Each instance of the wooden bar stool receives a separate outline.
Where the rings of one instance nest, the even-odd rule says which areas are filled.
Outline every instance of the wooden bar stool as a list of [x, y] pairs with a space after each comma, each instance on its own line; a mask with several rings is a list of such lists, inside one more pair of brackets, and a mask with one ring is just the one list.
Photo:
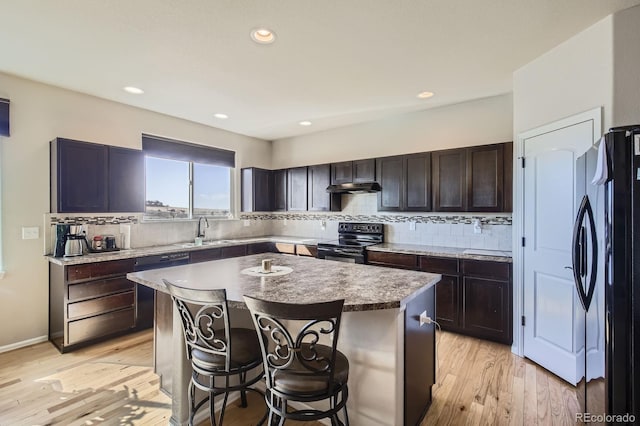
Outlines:
[[[266, 390], [265, 399], [270, 411], [268, 425], [283, 424], [288, 419], [306, 421], [330, 418], [332, 425], [349, 425], [347, 409], [349, 362], [345, 355], [336, 349], [344, 300], [310, 304], [292, 304], [266, 301], [244, 296], [245, 302], [250, 310], [260, 342], [266, 380]], [[305, 404], [313, 403], [326, 400], [328, 409], [313, 407], [294, 409], [288, 402], [297, 402]], [[338, 413], [343, 410], [344, 423], [339, 419]], [[328, 345], [319, 343], [321, 338], [325, 341], [330, 341]]]
[[[247, 407], [246, 391], [255, 391], [264, 396], [263, 392], [251, 387], [263, 378], [262, 362], [260, 345], [255, 330], [243, 328], [231, 328], [225, 290], [195, 290], [179, 287], [166, 280], [162, 280], [168, 289], [181, 317], [188, 358], [191, 360], [193, 370], [188, 394], [190, 410], [189, 425], [193, 425], [194, 416], [205, 403], [209, 402], [210, 411], [209, 415], [212, 426], [217, 424], [215, 413], [215, 396], [224, 394], [218, 422], [222, 425], [229, 392], [240, 391], [242, 407]], [[209, 395], [196, 402], [196, 387]], [[232, 384], [229, 379], [237, 375], [237, 384]], [[247, 375], [250, 371], [253, 377], [247, 380]], [[221, 384], [216, 383], [216, 378], [220, 378]], [[260, 424], [266, 419], [266, 413]]]

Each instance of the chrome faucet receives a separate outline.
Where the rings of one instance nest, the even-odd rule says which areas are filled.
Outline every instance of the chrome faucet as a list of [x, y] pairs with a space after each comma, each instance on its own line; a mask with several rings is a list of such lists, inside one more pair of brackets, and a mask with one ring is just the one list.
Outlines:
[[[198, 225], [196, 238], [197, 237], [204, 238], [205, 236], [205, 228], [208, 228], [209, 226], [207, 218], [203, 216], [201, 216], [198, 221]], [[203, 222], [204, 220], [204, 227], [202, 226]]]

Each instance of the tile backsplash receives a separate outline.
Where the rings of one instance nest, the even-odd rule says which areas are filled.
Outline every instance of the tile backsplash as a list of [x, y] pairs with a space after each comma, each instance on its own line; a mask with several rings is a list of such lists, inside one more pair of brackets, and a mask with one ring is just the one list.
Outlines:
[[[472, 213], [447, 214], [443, 213], [402, 213], [396, 214], [377, 211], [377, 194], [343, 194], [342, 212], [303, 212], [241, 213], [238, 220], [208, 220], [209, 227], [205, 229], [205, 239], [245, 238], [271, 235], [296, 236], [330, 240], [337, 238], [338, 221], [380, 222], [385, 224], [385, 241], [393, 243], [419, 244], [439, 246], [502, 250], [512, 250], [512, 214]], [[49, 228], [50, 232], [45, 232], [45, 253], [51, 253], [55, 236], [55, 223], [75, 222], [84, 224], [88, 240], [95, 235], [112, 234], [120, 241], [120, 223], [128, 223], [131, 229], [131, 248], [179, 243], [192, 241], [196, 235], [198, 222], [194, 220], [175, 222], [164, 222], [142, 221], [142, 214], [119, 217], [100, 215], [73, 215], [45, 214], [45, 229]], [[478, 219], [482, 233], [474, 233], [474, 223]]]

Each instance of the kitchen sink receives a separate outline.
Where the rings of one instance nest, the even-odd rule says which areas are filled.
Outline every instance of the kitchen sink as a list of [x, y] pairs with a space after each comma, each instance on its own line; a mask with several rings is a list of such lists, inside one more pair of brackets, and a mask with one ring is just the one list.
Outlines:
[[[214, 245], [229, 244], [237, 242], [234, 240], [212, 240], [210, 241], [203, 241], [202, 246], [210, 246]], [[195, 243], [194, 242], [191, 242], [187, 243], [178, 243], [173, 245], [183, 248], [188, 248], [197, 247]]]

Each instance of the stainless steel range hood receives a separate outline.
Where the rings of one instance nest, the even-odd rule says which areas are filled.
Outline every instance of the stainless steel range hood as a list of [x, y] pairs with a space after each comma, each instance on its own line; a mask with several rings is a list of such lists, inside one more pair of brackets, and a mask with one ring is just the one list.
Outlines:
[[378, 182], [368, 182], [366, 183], [348, 183], [336, 185], [331, 185], [327, 187], [326, 191], [330, 193], [350, 193], [354, 194], [363, 193], [368, 193], [379, 192], [381, 188]]

